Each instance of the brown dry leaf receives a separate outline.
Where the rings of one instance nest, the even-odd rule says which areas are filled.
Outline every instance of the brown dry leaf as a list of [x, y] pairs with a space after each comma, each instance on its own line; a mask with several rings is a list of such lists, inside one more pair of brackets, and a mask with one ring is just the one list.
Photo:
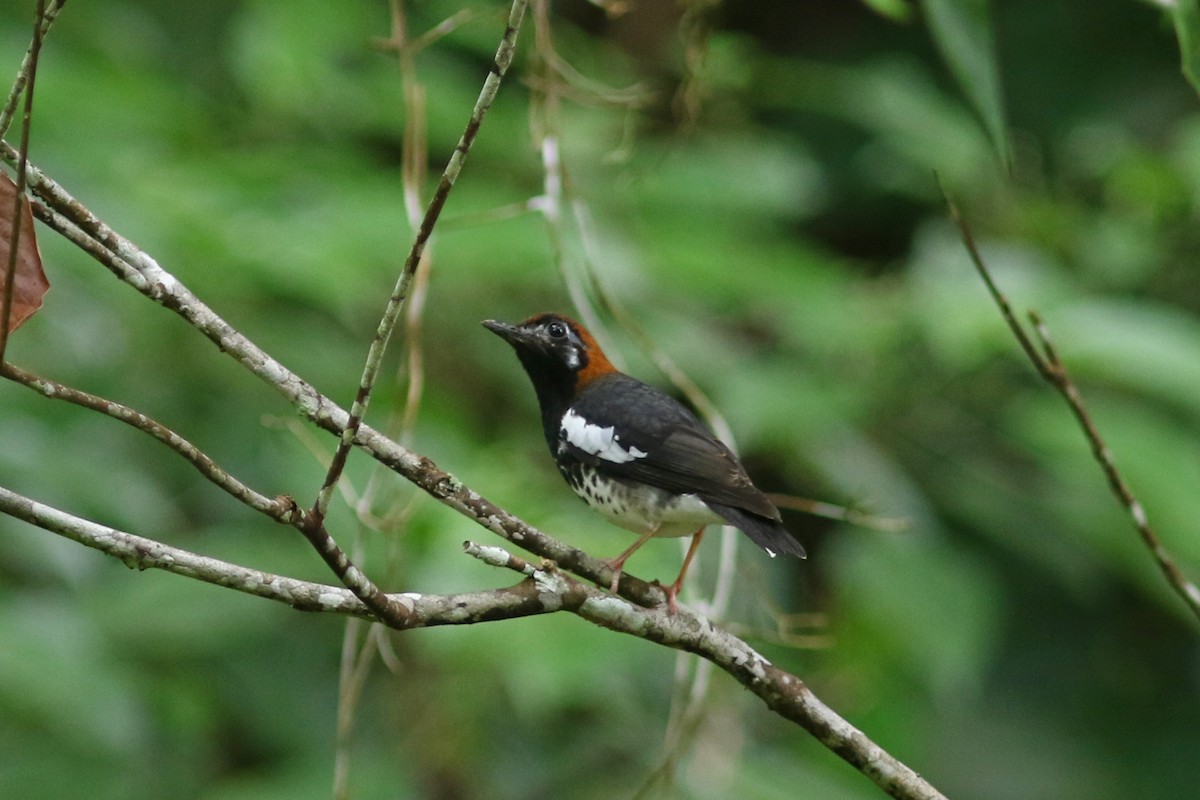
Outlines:
[[[42, 263], [36, 240], [30, 205], [26, 201], [21, 208], [20, 232], [9, 322], [9, 333], [17, 328], [40, 308], [49, 284], [42, 267]], [[6, 175], [0, 172], [0, 309], [5, 301], [4, 292], [5, 283], [4, 274], [8, 264], [13, 232], [11, 216], [16, 193], [16, 184]]]

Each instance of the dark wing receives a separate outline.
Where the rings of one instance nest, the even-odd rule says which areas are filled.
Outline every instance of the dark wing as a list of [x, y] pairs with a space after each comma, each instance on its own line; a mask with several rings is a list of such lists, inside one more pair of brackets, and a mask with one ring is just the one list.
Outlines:
[[[597, 379], [578, 396], [571, 409], [594, 428], [595, 439], [578, 438], [593, 450], [589, 452], [572, 444], [565, 433], [558, 437], [557, 447], [566, 448], [575, 458], [612, 477], [640, 482], [673, 492], [695, 494], [707, 503], [711, 509], [772, 555], [781, 553], [805, 557], [804, 547], [782, 526], [779, 512], [752, 483], [736, 456], [707, 430], [686, 407], [656, 389], [619, 372]], [[608, 442], [608, 428], [616, 438]]]
[[623, 374], [617, 373], [595, 381], [573, 404], [576, 411], [594, 425], [613, 428], [621, 446], [627, 450], [634, 448], [645, 455], [619, 463], [586, 452], [565, 441], [559, 441], [577, 458], [612, 476], [641, 482], [674, 492], [696, 494], [704, 500], [741, 509], [774, 521], [780, 520], [779, 512], [753, 484], [735, 455], [708, 431], [686, 407], [654, 388]]
[[627, 464], [629, 477], [672, 491], [696, 493], [702, 499], [736, 507], [770, 519], [779, 520], [779, 512], [753, 484], [736, 457], [725, 445], [702, 428], [678, 427], [668, 433], [644, 458]]

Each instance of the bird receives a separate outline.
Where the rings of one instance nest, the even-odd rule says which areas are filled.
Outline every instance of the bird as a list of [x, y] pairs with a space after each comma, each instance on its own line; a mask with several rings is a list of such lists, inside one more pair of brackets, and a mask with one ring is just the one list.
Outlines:
[[615, 592], [626, 561], [651, 538], [693, 536], [676, 581], [664, 588], [670, 615], [678, 611], [677, 597], [707, 525], [730, 523], [773, 557], [780, 553], [805, 558], [804, 546], [783, 526], [779, 510], [752, 482], [738, 458], [686, 406], [664, 392], [616, 369], [593, 337], [580, 323], [560, 313], [541, 313], [515, 325], [488, 319], [481, 324], [511, 345], [531, 382], [538, 400], [544, 436], [561, 475], [581, 499], [610, 522], [638, 534], [638, 539], [619, 555], [607, 561], [613, 572], [610, 590]]

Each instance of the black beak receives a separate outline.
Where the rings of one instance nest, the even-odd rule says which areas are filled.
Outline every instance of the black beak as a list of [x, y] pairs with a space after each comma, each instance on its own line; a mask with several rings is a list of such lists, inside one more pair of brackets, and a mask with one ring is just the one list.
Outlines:
[[529, 333], [516, 326], [494, 320], [486, 320], [482, 322], [484, 327], [501, 337], [514, 346], [516, 346], [530, 341], [532, 337]]

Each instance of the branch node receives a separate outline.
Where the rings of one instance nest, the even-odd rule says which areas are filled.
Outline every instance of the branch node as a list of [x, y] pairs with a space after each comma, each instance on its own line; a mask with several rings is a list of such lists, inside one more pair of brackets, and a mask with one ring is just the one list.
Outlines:
[[1013, 314], [1007, 299], [995, 283], [976, 245], [967, 225], [943, 187], [950, 215], [958, 227], [965, 247], [976, 269], [1016, 339], [1041, 376], [1059, 393], [1075, 417], [1092, 449], [1095, 459], [1104, 473], [1115, 496], [1131, 515], [1138, 533], [1149, 550], [1168, 584], [1184, 601], [1195, 616], [1200, 619], [1200, 588], [1186, 579], [1151, 527], [1145, 511], [1125, 481], [1088, 410], [1078, 389], [1056, 351], [1048, 328], [1039, 314], [1033, 309], [1027, 313], [1041, 348], [1040, 353]]
[[532, 564], [510, 553], [502, 547], [490, 545], [484, 545], [468, 540], [463, 543], [464, 552], [478, 559], [491, 566], [507, 568], [527, 576], [532, 576], [539, 571]]
[[302, 523], [305, 517], [304, 512], [290, 495], [284, 494], [280, 494], [275, 499], [275, 504], [276, 508], [275, 515], [279, 522], [290, 525], [294, 525]]

